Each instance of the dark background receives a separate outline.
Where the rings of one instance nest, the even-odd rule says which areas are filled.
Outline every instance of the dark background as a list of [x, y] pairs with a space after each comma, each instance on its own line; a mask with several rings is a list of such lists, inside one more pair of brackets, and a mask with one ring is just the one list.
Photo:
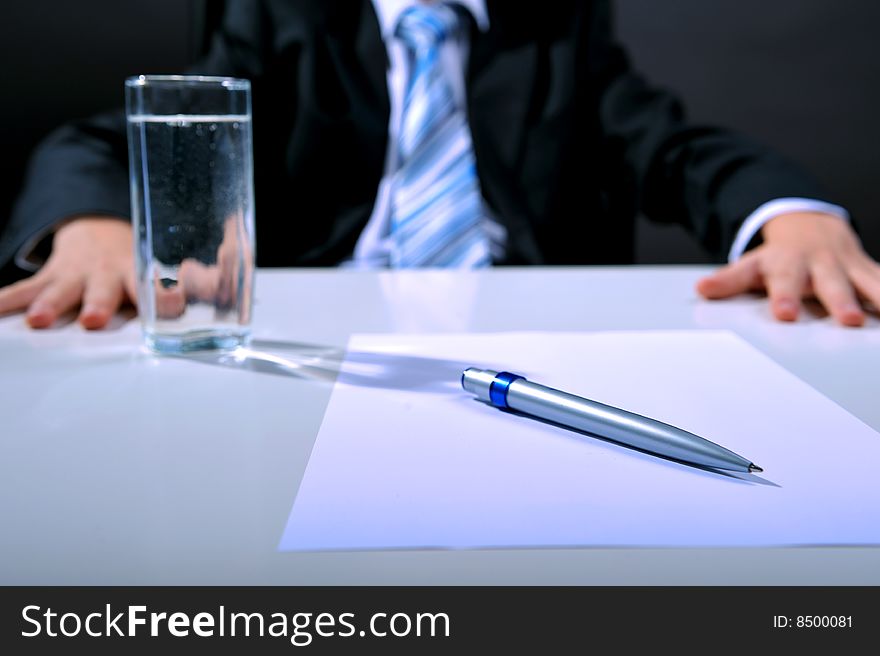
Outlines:
[[[617, 0], [618, 29], [637, 66], [655, 83], [675, 89], [684, 99], [693, 120], [727, 125], [759, 138], [808, 168], [857, 218], [868, 252], [880, 259], [880, 200], [874, 175], [880, 168], [880, 38], [880, 4], [874, 0]], [[0, 178], [0, 229], [4, 224], [24, 174], [28, 153], [42, 136], [63, 121], [122, 104], [123, 79], [132, 74], [177, 72], [197, 55], [205, 4], [217, 5], [209, 0], [152, 0], [148, 2], [30, 0], [26, 3], [7, 3], [0, 26], [0, 60], [5, 61], [0, 129], [6, 171]], [[644, 263], [705, 262], [707, 257], [682, 229], [640, 222], [638, 257]]]

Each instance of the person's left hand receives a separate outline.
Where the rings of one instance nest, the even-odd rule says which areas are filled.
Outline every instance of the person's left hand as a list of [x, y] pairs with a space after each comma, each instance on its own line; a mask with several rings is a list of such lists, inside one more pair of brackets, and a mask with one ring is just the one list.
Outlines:
[[706, 299], [721, 299], [749, 291], [767, 290], [773, 316], [782, 321], [793, 321], [797, 319], [803, 298], [816, 297], [840, 325], [861, 326], [865, 320], [865, 311], [860, 301], [870, 302], [876, 309], [880, 309], [880, 265], [865, 253], [859, 240], [847, 221], [833, 215], [809, 212], [783, 214], [773, 218], [762, 228], [763, 244], [747, 253], [739, 260], [697, 281], [697, 291]]

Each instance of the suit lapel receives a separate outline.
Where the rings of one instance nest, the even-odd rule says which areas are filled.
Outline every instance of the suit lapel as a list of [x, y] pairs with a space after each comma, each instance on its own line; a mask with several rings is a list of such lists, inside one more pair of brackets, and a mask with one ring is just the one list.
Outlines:
[[521, 38], [521, 31], [507, 11], [498, 4], [488, 3], [490, 22], [489, 30], [483, 33], [474, 27], [468, 71], [468, 99], [470, 119], [475, 141], [479, 140], [482, 144], [474, 146], [485, 155], [493, 154], [506, 169], [514, 169], [517, 165], [527, 120], [537, 67], [538, 49], [534, 41]]
[[386, 77], [388, 59], [371, 0], [363, 0], [357, 5], [351, 1], [343, 2], [338, 0], [324, 5], [323, 37], [346, 101], [345, 110], [354, 122], [373, 131], [378, 126], [382, 132], [386, 132], [390, 106]]
[[[335, 95], [336, 99], [321, 102], [323, 108], [332, 108], [324, 116], [326, 128], [337, 134], [345, 134], [354, 141], [348, 145], [353, 156], [346, 162], [338, 162], [335, 174], [351, 176], [349, 182], [357, 192], [335, 199], [341, 203], [335, 210], [335, 219], [328, 228], [330, 233], [324, 246], [327, 250], [340, 249], [350, 251], [354, 240], [366, 224], [376, 199], [375, 194], [382, 176], [387, 148], [390, 107], [386, 77], [388, 58], [371, 1], [329, 0], [323, 6], [325, 19], [322, 36], [332, 67], [326, 71], [330, 84], [337, 85], [337, 92], [329, 94], [324, 86], [324, 96]], [[329, 205], [334, 199], [327, 199]]]
[[382, 39], [374, 8], [370, 0], [363, 0], [360, 19], [355, 37], [354, 52], [356, 57], [361, 63], [363, 70], [365, 82], [364, 91], [365, 100], [376, 110], [374, 114], [382, 123], [381, 129], [387, 133], [388, 118], [390, 113], [390, 102], [387, 83], [387, 71], [389, 64], [386, 48]]
[[487, 2], [490, 25], [486, 33], [473, 28], [467, 78], [468, 111], [478, 171], [484, 196], [509, 231], [509, 260], [540, 263], [542, 259], [527, 212], [526, 192], [518, 183], [525, 137], [536, 85], [539, 51], [536, 41], [527, 37], [528, 27], [523, 25], [515, 4], [508, 2]]

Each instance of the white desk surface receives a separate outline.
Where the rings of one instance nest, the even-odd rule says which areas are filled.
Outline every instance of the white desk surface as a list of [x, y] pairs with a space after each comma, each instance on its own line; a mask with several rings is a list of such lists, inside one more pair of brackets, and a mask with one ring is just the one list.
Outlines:
[[[705, 549], [571, 549], [285, 553], [276, 550], [332, 388], [331, 382], [282, 364], [243, 370], [221, 364], [151, 356], [141, 352], [138, 321], [118, 318], [111, 331], [86, 332], [73, 323], [40, 333], [27, 329], [20, 314], [0, 318], [0, 584], [388, 584], [827, 585], [880, 584], [880, 547]], [[599, 268], [512, 268], [473, 273], [367, 273], [333, 270], [259, 271], [255, 312], [255, 345], [320, 372], [325, 355], [344, 345], [350, 333], [548, 330], [730, 329], [875, 429], [880, 429], [880, 322], [872, 318], [864, 329], [843, 329], [812, 311], [796, 324], [774, 323], [764, 300], [750, 297], [715, 303], [699, 300], [692, 289], [706, 267], [607, 267]]]

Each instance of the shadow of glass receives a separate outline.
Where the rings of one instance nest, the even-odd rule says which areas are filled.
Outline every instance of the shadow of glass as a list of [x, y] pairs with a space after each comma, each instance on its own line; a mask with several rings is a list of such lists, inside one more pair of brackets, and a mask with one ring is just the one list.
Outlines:
[[249, 347], [223, 352], [202, 351], [173, 356], [200, 363], [267, 374], [291, 377], [325, 383], [337, 383], [366, 387], [429, 392], [459, 393], [462, 372], [470, 366], [483, 366], [473, 362], [463, 362], [418, 356], [364, 351], [350, 351], [340, 348], [305, 343], [255, 339]]

